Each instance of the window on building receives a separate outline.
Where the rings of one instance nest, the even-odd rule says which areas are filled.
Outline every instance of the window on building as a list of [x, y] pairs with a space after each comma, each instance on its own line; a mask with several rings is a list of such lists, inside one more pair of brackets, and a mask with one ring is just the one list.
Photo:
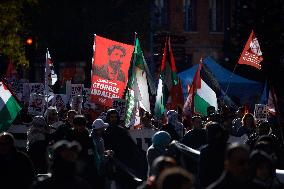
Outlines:
[[196, 6], [196, 1], [198, 0], [184, 0], [184, 27], [185, 31], [197, 31], [197, 21]]
[[168, 19], [167, 2], [167, 0], [155, 0], [154, 3], [154, 14], [156, 27], [162, 28], [166, 28], [167, 27]]
[[223, 32], [224, 24], [224, 5], [223, 7], [224, 0], [209, 0], [209, 28], [211, 32]]
[[193, 64], [193, 54], [186, 54], [185, 57], [185, 64], [187, 68], [186, 69], [192, 66]]

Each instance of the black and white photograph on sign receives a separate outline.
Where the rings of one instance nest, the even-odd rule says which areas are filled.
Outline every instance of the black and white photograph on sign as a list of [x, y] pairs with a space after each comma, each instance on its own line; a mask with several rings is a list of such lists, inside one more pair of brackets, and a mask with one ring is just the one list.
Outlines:
[[65, 110], [67, 102], [67, 99], [65, 94], [55, 94], [52, 100], [52, 106], [56, 107], [56, 108], [58, 111]]
[[29, 83], [29, 90], [30, 94], [35, 93], [40, 94], [44, 94], [44, 87], [43, 83]]
[[28, 112], [32, 115], [43, 115], [44, 111], [44, 107], [45, 103], [44, 96], [40, 94], [38, 94], [34, 93], [30, 95], [30, 99], [29, 103]]
[[72, 96], [71, 103], [71, 109], [77, 111], [79, 113], [81, 113], [83, 102], [83, 96], [81, 95], [77, 95], [73, 97]]
[[256, 120], [267, 120], [268, 115], [267, 106], [263, 104], [256, 104], [255, 106], [254, 115]]

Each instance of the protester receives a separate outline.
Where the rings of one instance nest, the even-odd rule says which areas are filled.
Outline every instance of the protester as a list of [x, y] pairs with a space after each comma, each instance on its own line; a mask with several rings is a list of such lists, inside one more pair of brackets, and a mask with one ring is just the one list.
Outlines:
[[157, 181], [157, 189], [174, 189], [172, 188], [179, 189], [191, 189], [193, 188], [194, 180], [192, 175], [185, 170], [179, 167], [174, 167], [176, 168], [170, 168], [162, 172]]
[[220, 178], [207, 187], [207, 189], [241, 189], [239, 188], [244, 189], [250, 188], [249, 185], [249, 154], [249, 150], [247, 146], [237, 143], [232, 143], [228, 148], [226, 152], [224, 164], [224, 170]]
[[[147, 170], [147, 163], [145, 153], [140, 149], [137, 146], [130, 136], [129, 131], [124, 128], [125, 127], [120, 126], [120, 119], [117, 110], [113, 109], [109, 109], [107, 112], [106, 121], [109, 125], [107, 128], [103, 137], [105, 144], [105, 149], [114, 151], [114, 158], [119, 165], [121, 169], [116, 173], [115, 178], [119, 183], [120, 187], [127, 189], [132, 185], [130, 183], [136, 184], [132, 182], [134, 178], [135, 179], [134, 175], [139, 178], [146, 178]], [[141, 183], [136, 183], [139, 184]]]
[[92, 188], [96, 188], [97, 182], [102, 183], [101, 180], [96, 180], [98, 179], [97, 174], [98, 176], [95, 160], [95, 152], [96, 150], [93, 142], [86, 127], [86, 120], [84, 116], [82, 115], [76, 115], [74, 118], [73, 122], [74, 126], [71, 130], [67, 137], [67, 140], [73, 142], [71, 141], [76, 141], [81, 145], [82, 149], [80, 153], [77, 161], [78, 163], [78, 170], [79, 176], [80, 176], [85, 179], [89, 183]]
[[192, 121], [193, 129], [187, 132], [183, 138], [182, 138], [181, 142], [187, 146], [192, 148], [195, 149], [199, 149], [199, 148], [207, 143], [206, 135], [206, 131], [207, 130], [203, 129], [202, 118], [199, 116], [194, 116], [192, 119]]
[[32, 183], [34, 178], [35, 178], [35, 173], [32, 162], [31, 161], [28, 157], [27, 155], [22, 152], [17, 151], [14, 138], [11, 134], [6, 132], [2, 132], [1, 134], [0, 132], [0, 178], [1, 188], [18, 188], [19, 186], [24, 189], [28, 189]]
[[105, 130], [109, 125], [106, 123], [101, 119], [97, 119], [93, 122], [92, 127], [92, 129], [91, 136], [93, 140], [93, 142], [96, 147], [96, 152], [98, 156], [96, 160], [97, 162], [97, 164], [96, 164], [99, 171], [102, 167], [102, 165], [104, 161], [105, 153], [105, 148], [104, 141], [102, 137]]
[[66, 140], [66, 138], [69, 133], [74, 126], [73, 120], [74, 120], [75, 115], [77, 115], [77, 112], [74, 110], [69, 110], [67, 113], [67, 117], [64, 124], [61, 124], [52, 135], [51, 137], [52, 137], [53, 142], [56, 142], [60, 140]]
[[238, 130], [242, 125], [242, 119], [245, 113], [245, 111], [244, 107], [239, 107], [237, 111], [236, 112], [235, 119], [233, 119], [232, 124], [232, 133], [233, 135], [237, 135]]
[[47, 175], [45, 179], [40, 177], [36, 181], [31, 188], [36, 189], [64, 188], [83, 189], [91, 189], [88, 183], [83, 179], [77, 175], [76, 170], [76, 162], [78, 159], [80, 151], [80, 146], [77, 142], [59, 141], [53, 145], [51, 155], [51, 164], [52, 162], [51, 171], [51, 175]]
[[236, 135], [240, 137], [241, 136], [245, 135], [249, 136], [255, 131], [256, 127], [255, 119], [253, 115], [254, 114], [248, 113], [247, 113], [243, 116], [242, 121], [242, 125], [238, 130]]
[[147, 155], [146, 153], [148, 165], [148, 176], [151, 176], [153, 170], [151, 170], [152, 164], [155, 159], [160, 156], [165, 155], [171, 141], [171, 137], [168, 132], [163, 131], [159, 131], [155, 133], [152, 138], [152, 144], [147, 150]]
[[151, 114], [148, 112], [144, 112], [144, 115], [141, 119], [141, 123], [142, 129], [146, 128], [148, 129], [152, 129], [156, 130], [156, 128], [152, 123], [151, 118]]
[[223, 170], [224, 166], [224, 156], [226, 148], [227, 136], [226, 132], [224, 130], [221, 126], [221, 125], [215, 122], [209, 122], [206, 126], [207, 137], [208, 145], [204, 146], [200, 151], [199, 170], [198, 176], [199, 180], [199, 184], [201, 188], [205, 188], [206, 187], [218, 178], [221, 174]]
[[177, 166], [176, 160], [172, 158], [167, 156], [158, 156], [153, 162], [150, 169], [153, 170], [151, 176], [148, 177], [147, 181], [145, 181], [142, 185], [137, 188], [139, 189], [156, 189], [156, 182], [158, 179], [161, 173], [165, 170], [169, 168]]
[[50, 128], [50, 133], [52, 133], [56, 131], [61, 124], [62, 126], [63, 122], [61, 121], [59, 121], [58, 113], [56, 107], [47, 107], [49, 108], [45, 111], [44, 116], [48, 125]]
[[250, 158], [251, 178], [250, 188], [253, 189], [278, 189], [283, 188], [283, 187], [277, 178], [275, 172], [276, 170], [272, 161], [268, 154], [262, 151], [256, 150], [251, 153]]
[[[167, 124], [162, 125], [162, 128], [161, 126], [160, 130], [168, 132], [170, 135], [172, 140], [180, 140], [180, 138], [184, 135], [181, 133], [184, 133], [183, 129], [184, 129], [183, 125], [179, 122], [178, 121], [178, 113], [174, 110], [169, 110], [167, 113]], [[176, 131], [178, 130], [179, 132]]]
[[35, 116], [33, 119], [31, 127], [28, 129], [27, 134], [27, 152], [33, 163], [35, 168], [36, 174], [43, 174], [47, 173], [48, 169], [48, 160], [47, 151], [49, 140], [49, 130], [46, 122], [44, 117], [42, 116]]
[[247, 139], [246, 144], [250, 146], [252, 148], [254, 147], [257, 140], [262, 136], [268, 135], [272, 137], [275, 141], [275, 143], [278, 139], [277, 138], [272, 132], [270, 124], [268, 121], [259, 121], [257, 124], [256, 132], [255, 132], [249, 136], [248, 141]]

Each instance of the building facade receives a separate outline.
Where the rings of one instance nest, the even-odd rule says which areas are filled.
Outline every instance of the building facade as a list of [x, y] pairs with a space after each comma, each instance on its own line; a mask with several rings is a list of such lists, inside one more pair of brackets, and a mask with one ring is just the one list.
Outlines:
[[170, 36], [173, 50], [176, 61], [177, 68], [179, 72], [184, 70], [199, 62], [201, 57], [211, 56], [217, 60], [228, 60], [229, 49], [228, 49], [230, 38], [230, 30], [234, 8], [234, 0], [164, 0], [154, 0], [153, 2], [152, 25], [151, 23], [153, 34], [153, 53], [155, 57], [154, 60], [157, 68], [160, 63], [161, 55], [163, 49], [165, 38], [168, 34]]

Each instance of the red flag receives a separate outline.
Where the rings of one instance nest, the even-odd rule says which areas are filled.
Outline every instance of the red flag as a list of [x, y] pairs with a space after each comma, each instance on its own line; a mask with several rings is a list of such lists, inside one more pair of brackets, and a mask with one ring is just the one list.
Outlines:
[[7, 70], [6, 71], [6, 78], [10, 80], [11, 79], [17, 79], [18, 77], [17, 71], [14, 66], [11, 59], [10, 59]]
[[202, 62], [203, 60], [201, 59], [192, 82], [191, 86], [189, 87], [188, 88], [188, 93], [189, 93], [186, 101], [184, 105], [184, 107], [183, 111], [188, 114], [189, 110], [193, 115], [194, 111], [194, 96], [197, 90], [197, 89], [201, 88], [201, 81], [200, 72], [202, 68]]
[[262, 54], [259, 43], [253, 31], [252, 31], [240, 57], [238, 63], [240, 64], [244, 64], [252, 66], [258, 69], [261, 69], [261, 67], [260, 63], [263, 59]]
[[172, 87], [170, 91], [170, 94], [171, 102], [168, 102], [168, 103], [169, 111], [170, 109], [175, 110], [179, 107], [182, 108], [184, 104], [184, 100], [182, 88], [180, 79], [179, 78], [178, 84]]
[[134, 50], [134, 46], [107, 39], [99, 36], [95, 36], [94, 47], [94, 53], [92, 71], [92, 78], [91, 97], [92, 101], [98, 104], [105, 106], [112, 107], [112, 98], [122, 98], [127, 82], [128, 78], [128, 71], [133, 50]]

